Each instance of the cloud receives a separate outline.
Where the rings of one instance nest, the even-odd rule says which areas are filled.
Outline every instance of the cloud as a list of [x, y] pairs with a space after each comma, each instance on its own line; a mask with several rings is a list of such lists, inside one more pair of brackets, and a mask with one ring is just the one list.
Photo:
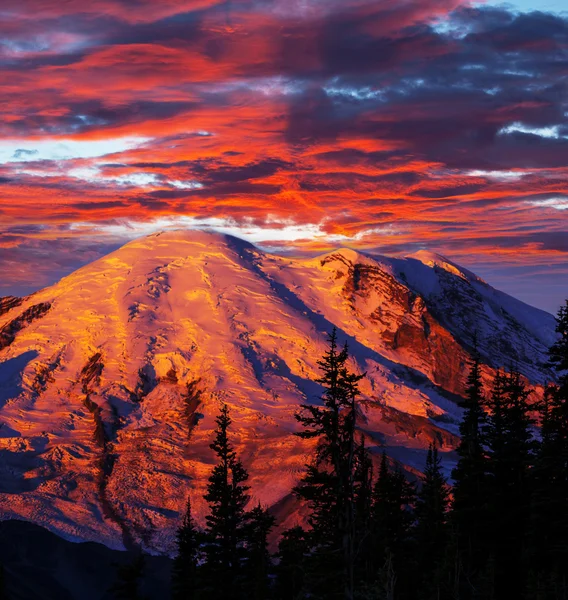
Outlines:
[[21, 233], [4, 233], [1, 257], [11, 262], [3, 285], [9, 290], [31, 289], [36, 267], [42, 251], [53, 255], [53, 270], [37, 278], [36, 287], [81, 262], [63, 258], [74, 246], [84, 261], [128, 236], [162, 227], [208, 224], [292, 251], [315, 251], [336, 243], [377, 251], [403, 253], [424, 246], [467, 262], [474, 256], [490, 270], [498, 263], [518, 274], [522, 264], [553, 270], [568, 259], [568, 251], [558, 240], [568, 192], [568, 102], [566, 92], [567, 18], [542, 12], [518, 13], [504, 6], [473, 5], [455, 0], [404, 0], [396, 3], [367, 0], [163, 0], [106, 0], [55, 2], [48, 0], [5, 0], [1, 8], [11, 16], [0, 23], [0, 217], [3, 227], [31, 227]]
[[111, 138], [99, 140], [45, 139], [39, 139], [33, 142], [28, 142], [29, 146], [24, 148], [19, 140], [13, 139], [0, 140], [0, 164], [45, 161], [67, 161], [82, 158], [95, 158], [115, 154], [140, 145], [149, 140], [145, 138], [131, 137], [129, 138]]
[[557, 198], [552, 198], [537, 200], [528, 201], [529, 205], [548, 208], [549, 207], [556, 210], [568, 210], [568, 197], [555, 197]]

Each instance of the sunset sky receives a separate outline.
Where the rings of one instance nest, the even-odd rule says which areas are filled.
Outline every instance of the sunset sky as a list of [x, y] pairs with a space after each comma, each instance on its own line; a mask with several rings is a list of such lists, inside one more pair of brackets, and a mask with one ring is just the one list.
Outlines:
[[553, 313], [568, 293], [568, 14], [560, 12], [565, 3], [552, 0], [481, 4], [446, 0], [0, 0], [0, 295], [31, 293], [139, 235], [173, 227], [215, 227], [280, 252], [314, 253], [342, 245], [385, 254], [407, 254], [426, 247], [474, 270], [494, 286]]

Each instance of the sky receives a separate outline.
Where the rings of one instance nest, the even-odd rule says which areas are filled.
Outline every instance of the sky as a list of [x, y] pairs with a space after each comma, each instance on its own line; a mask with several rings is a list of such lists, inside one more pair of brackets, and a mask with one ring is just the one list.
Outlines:
[[244, 237], [269, 250], [306, 256], [343, 245], [375, 253], [402, 255], [429, 248], [476, 272], [494, 286], [553, 313], [568, 295], [568, 15], [558, 0], [472, 3], [456, 0], [71, 0], [2, 0], [0, 7], [0, 295], [32, 293], [140, 235], [163, 229], [209, 227]]

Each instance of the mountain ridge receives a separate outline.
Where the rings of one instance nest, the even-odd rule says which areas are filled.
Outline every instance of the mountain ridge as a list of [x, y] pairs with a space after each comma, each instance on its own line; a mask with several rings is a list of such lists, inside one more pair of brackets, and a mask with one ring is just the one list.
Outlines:
[[175, 527], [190, 487], [198, 520], [206, 509], [200, 498], [212, 460], [208, 446], [219, 403], [228, 402], [234, 421], [233, 441], [250, 471], [253, 497], [280, 510], [287, 524], [298, 518], [298, 509], [288, 496], [311, 453], [311, 444], [292, 435], [298, 428], [293, 415], [299, 403], [317, 398], [318, 360], [325, 348], [325, 336], [335, 325], [341, 340], [349, 343], [354, 371], [368, 373], [362, 384], [362, 429], [376, 454], [383, 448], [410, 471], [420, 470], [429, 441], [437, 440], [450, 471], [460, 414], [456, 402], [464, 391], [465, 373], [474, 331], [478, 333], [486, 381], [514, 350], [519, 370], [536, 386], [548, 379], [545, 363], [546, 341], [554, 336], [554, 317], [504, 295], [442, 257], [376, 257], [344, 248], [313, 258], [297, 259], [269, 254], [238, 238], [209, 232], [171, 231], [137, 239], [44, 289], [0, 312], [0, 332], [12, 332], [0, 354], [0, 506], [4, 515], [35, 522], [71, 539], [100, 541], [113, 548], [141, 546], [155, 552], [171, 552]]

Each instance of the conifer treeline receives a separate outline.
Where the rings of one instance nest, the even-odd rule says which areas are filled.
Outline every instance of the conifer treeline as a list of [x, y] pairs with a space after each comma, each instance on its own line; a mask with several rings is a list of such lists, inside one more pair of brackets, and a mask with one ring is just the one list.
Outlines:
[[177, 538], [178, 555], [173, 568], [173, 600], [297, 600], [301, 599], [388, 600], [568, 600], [568, 300], [557, 316], [558, 341], [550, 348], [550, 365], [556, 376], [539, 402], [532, 400], [520, 374], [513, 369], [498, 372], [489, 390], [483, 386], [479, 353], [475, 349], [469, 370], [457, 462], [450, 487], [443, 473], [437, 448], [431, 444], [419, 485], [409, 482], [401, 468], [382, 454], [376, 475], [364, 438], [357, 434], [359, 382], [363, 376], [350, 372], [348, 346], [339, 347], [335, 330], [330, 335], [328, 349], [321, 361], [322, 403], [302, 405], [296, 417], [302, 427], [299, 437], [317, 439], [316, 454], [293, 493], [309, 508], [307, 526], [290, 528], [281, 535], [277, 553], [271, 557], [267, 541], [275, 519], [260, 505], [248, 510], [248, 475], [228, 439], [231, 421], [226, 405], [217, 418], [216, 438], [211, 445], [219, 460], [210, 477], [205, 498], [210, 508], [203, 531], [192, 520], [190, 502]]

